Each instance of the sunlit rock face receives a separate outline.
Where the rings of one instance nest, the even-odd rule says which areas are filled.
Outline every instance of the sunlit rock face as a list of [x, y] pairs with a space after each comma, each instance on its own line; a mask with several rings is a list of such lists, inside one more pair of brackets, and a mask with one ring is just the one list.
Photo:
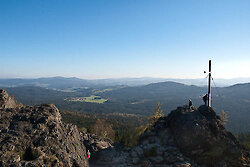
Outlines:
[[13, 108], [17, 107], [17, 104], [13, 96], [9, 96], [8, 94], [5, 90], [1, 89], [0, 90], [0, 109], [9, 108]]
[[[87, 167], [89, 166], [86, 156], [86, 149], [84, 145], [81, 141], [79, 132], [75, 125], [67, 124], [63, 123], [59, 110], [52, 104], [45, 104], [34, 106], [14, 107], [13, 103], [8, 103], [8, 101], [0, 111], [0, 166], [52, 166]], [[1, 97], [5, 100], [9, 98], [5, 91], [1, 91], [4, 92]]]

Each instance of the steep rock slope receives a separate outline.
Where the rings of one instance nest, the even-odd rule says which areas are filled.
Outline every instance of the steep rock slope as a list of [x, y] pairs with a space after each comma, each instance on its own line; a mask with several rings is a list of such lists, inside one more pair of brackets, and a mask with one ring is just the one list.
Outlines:
[[[16, 166], [14, 167], [23, 166], [48, 166], [83, 167], [88, 167], [89, 165], [86, 156], [86, 149], [84, 145], [81, 141], [79, 133], [75, 125], [67, 124], [63, 123], [58, 109], [52, 104], [43, 104], [36, 106], [29, 106], [10, 108], [4, 108], [0, 109], [0, 166]], [[0, 91], [2, 92], [7, 93], [4, 91]]]
[[187, 106], [179, 107], [173, 111], [166, 117], [160, 118], [155, 124], [153, 128], [146, 130], [140, 139], [140, 144], [131, 151], [131, 155], [133, 164], [148, 164], [145, 166], [163, 166], [167, 165], [177, 167], [201, 166], [204, 167], [237, 167], [250, 166], [250, 155], [239, 143], [235, 137], [223, 127], [220, 117], [216, 115], [213, 109], [204, 105], [199, 107], [197, 110], [189, 110]]
[[212, 108], [208, 108], [207, 106], [203, 105], [196, 110], [189, 112], [180, 108], [170, 114], [167, 119], [168, 125], [172, 132], [174, 136], [176, 143], [185, 155], [187, 155], [195, 160], [201, 164], [207, 164], [205, 165], [215, 166], [219, 164], [226, 164], [232, 166], [242, 166], [244, 163], [244, 157], [248, 156], [244, 149], [233, 135], [225, 129], [221, 123], [220, 117], [216, 115]]

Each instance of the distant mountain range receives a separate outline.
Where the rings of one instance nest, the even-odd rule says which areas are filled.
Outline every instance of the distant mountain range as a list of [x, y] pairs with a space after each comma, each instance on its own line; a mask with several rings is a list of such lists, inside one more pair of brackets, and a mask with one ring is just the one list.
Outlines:
[[[112, 86], [108, 86], [108, 82], [100, 84], [100, 80], [91, 86], [91, 82], [75, 78], [65, 78], [58, 77], [54, 78], [46, 78], [34, 79], [28, 82], [30, 80], [19, 80], [15, 79], [9, 80], [1, 80], [0, 83], [7, 86], [0, 86], [16, 97], [21, 103], [28, 105], [33, 105], [43, 103], [53, 103], [61, 109], [65, 110], [92, 113], [124, 113], [146, 115], [151, 115], [158, 100], [163, 104], [162, 108], [165, 114], [166, 114], [177, 107], [187, 104], [189, 99], [191, 98], [195, 106], [197, 107], [203, 104], [202, 96], [207, 92], [207, 88], [202, 86], [189, 85], [170, 81], [164, 82], [153, 83], [145, 85], [127, 86]], [[212, 87], [212, 106], [218, 114], [221, 110], [228, 112], [229, 118], [228, 128], [235, 132], [243, 132], [250, 131], [250, 83], [246, 83], [244, 84], [238, 84], [226, 87]], [[103, 104], [100, 104], [77, 102], [66, 101], [65, 98], [90, 96], [92, 95], [96, 95], [109, 100]], [[33, 85], [39, 86], [43, 87], [34, 87]], [[30, 85], [32, 86], [23, 86], [25, 85]]]
[[[181, 79], [159, 78], [152, 78], [148, 77], [138, 78], [128, 78], [106, 79], [97, 79], [93, 80], [83, 79], [73, 77], [69, 78], [61, 77], [49, 77], [51, 78], [47, 78], [25, 79], [20, 78], [12, 79], [0, 79], [0, 87], [7, 87], [30, 86], [36, 86], [60, 90], [71, 88], [89, 87], [94, 88], [101, 88], [120, 85], [129, 86], [138, 86], [161, 82], [171, 81], [181, 83], [188, 85], [204, 86], [207, 85], [207, 80], [206, 78], [200, 79]], [[215, 79], [212, 85], [220, 87], [233, 85], [239, 83], [243, 83], [250, 82], [250, 78], [236, 78], [234, 79]]]

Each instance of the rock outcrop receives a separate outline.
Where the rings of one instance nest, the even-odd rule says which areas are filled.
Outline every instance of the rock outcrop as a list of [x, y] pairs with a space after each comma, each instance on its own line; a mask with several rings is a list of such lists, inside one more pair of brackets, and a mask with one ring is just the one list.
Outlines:
[[[67, 124], [63, 123], [58, 109], [52, 104], [41, 104], [43, 105], [18, 107], [14, 108], [12, 105], [5, 105], [5, 107], [0, 110], [0, 166], [3, 167], [8, 166], [19, 167], [48, 166], [48, 167], [52, 166], [59, 167], [63, 166], [68, 167], [88, 167], [89, 165], [86, 156], [86, 149], [80, 138], [80, 135], [75, 125]], [[1, 91], [5, 94], [1, 97], [6, 97], [6, 91]]]
[[192, 166], [197, 167], [237, 167], [250, 166], [250, 155], [239, 143], [235, 137], [223, 127], [220, 117], [216, 115], [212, 108], [209, 108], [205, 105], [196, 110], [189, 110], [187, 106], [179, 107], [173, 111], [166, 117], [160, 118], [155, 124], [153, 128], [148, 129], [141, 135], [140, 144], [131, 151], [131, 160], [134, 165], [151, 166], [163, 166], [184, 167], [188, 167]]
[[97, 136], [98, 135], [82, 132], [80, 132], [81, 140], [84, 144], [87, 150], [89, 150], [92, 154], [98, 152], [98, 151], [110, 148], [114, 147], [113, 146], [113, 141], [112, 141], [108, 139], [102, 139]]
[[129, 157], [129, 153], [122, 151], [122, 149], [113, 143], [111, 140], [107, 139], [102, 139], [100, 138], [96, 135], [83, 132], [80, 133], [82, 141], [84, 144], [87, 150], [91, 151], [91, 157], [89, 161], [90, 162], [90, 166], [99, 167], [124, 167], [131, 166], [128, 161]]
[[235, 137], [223, 127], [220, 117], [216, 115], [213, 109], [204, 105], [200, 106], [198, 110], [191, 111], [191, 112], [184, 108], [179, 108], [168, 115], [166, 122], [168, 127], [171, 131], [175, 139], [176, 144], [185, 155], [193, 159], [200, 164], [204, 164], [207, 166], [223, 166], [238, 167], [243, 166], [250, 163], [249, 158], [247, 161], [246, 157], [250, 157], [246, 151], [239, 143]]
[[3, 89], [0, 89], [0, 109], [10, 108], [14, 108], [17, 107], [18, 104], [16, 102], [14, 98], [14, 96], [9, 96], [7, 92]]

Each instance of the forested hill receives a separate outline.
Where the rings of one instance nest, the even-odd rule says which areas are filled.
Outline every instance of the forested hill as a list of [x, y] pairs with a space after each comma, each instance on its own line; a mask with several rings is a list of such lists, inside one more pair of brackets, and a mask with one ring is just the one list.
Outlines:
[[[200, 106], [203, 102], [202, 97], [207, 91], [207, 87], [200, 87], [191, 85], [187, 85], [174, 82], [161, 82], [142, 86], [127, 87], [118, 87], [94, 88], [73, 88], [67, 92], [59, 91], [37, 87], [19, 87], [5, 88], [9, 93], [14, 95], [19, 101], [25, 104], [32, 105], [49, 102], [54, 104], [61, 109], [65, 110], [92, 113], [124, 113], [146, 115], [152, 114], [156, 104], [159, 100], [163, 105], [162, 108], [165, 114], [166, 114], [177, 107], [188, 103], [188, 99], [192, 99], [194, 106]], [[212, 105], [216, 112], [219, 113], [223, 110], [228, 112], [229, 120], [226, 127], [235, 132], [243, 132], [250, 131], [250, 93], [250, 83], [239, 84], [228, 87], [216, 88], [212, 86]], [[98, 96], [107, 100], [103, 103], [96, 103], [64, 100], [76, 97], [89, 97], [92, 95]]]
[[[116, 98], [124, 98], [139, 97], [143, 99], [142, 97], [146, 98], [151, 98], [153, 97], [158, 99], [159, 101], [164, 95], [164, 97], [168, 96], [169, 98], [182, 97], [193, 97], [202, 95], [207, 90], [203, 87], [200, 87], [192, 85], [187, 85], [179, 83], [168, 81], [169, 82], [165, 82], [155, 83], [143, 86], [133, 87], [127, 87], [119, 89], [113, 90], [115, 91], [104, 92], [103, 95]], [[118, 96], [121, 95], [123, 96]]]
[[245, 83], [243, 84], [238, 84], [223, 88], [220, 89], [220, 90], [223, 94], [225, 96], [229, 96], [240, 99], [249, 99], [250, 97], [250, 92], [249, 94], [250, 88], [250, 83]]
[[[163, 103], [163, 108], [166, 113], [183, 104], [187, 104], [188, 99], [191, 98], [195, 107], [203, 104], [202, 96], [208, 91], [206, 87], [191, 86], [177, 83], [173, 82], [163, 82], [161, 83], [149, 84], [149, 85], [137, 87], [128, 87], [108, 92], [104, 92], [103, 95], [105, 97], [109, 97], [117, 101], [127, 101], [134, 105], [141, 106], [147, 106], [152, 109], [152, 105], [159, 101]], [[229, 121], [227, 124], [227, 126], [230, 130], [240, 132], [250, 131], [250, 126], [249, 122], [250, 118], [250, 83], [243, 84], [239, 84], [227, 87], [217, 88], [219, 87], [212, 87], [212, 105], [215, 109], [218, 114], [223, 110], [228, 113]]]
[[[53, 89], [60, 90], [62, 90], [82, 87], [101, 88], [112, 86], [119, 86], [123, 85], [128, 86], [140, 86], [149, 84], [154, 83], [172, 81], [172, 82], [181, 83], [189, 85], [204, 86], [207, 84], [207, 79], [203, 78], [199, 79], [185, 79], [163, 78], [153, 78], [149, 77], [135, 78], [128, 78], [94, 79], [82, 79], [74, 77], [67, 78], [58, 76], [58, 77], [39, 78], [29, 79], [20, 78], [6, 79], [0, 79], [0, 87], [8, 87], [31, 86], [36, 86]], [[236, 79], [216, 79], [216, 85], [221, 87], [222, 86], [228, 86], [233, 85], [237, 83], [243, 83], [250, 82], [250, 78], [238, 78]]]
[[33, 79], [0, 79], [0, 87], [9, 87], [30, 86], [37, 86], [47, 88], [60, 90], [76, 88], [84, 87], [99, 88], [103, 88], [109, 86], [125, 85], [129, 86], [133, 86], [144, 85], [156, 82], [164, 81], [167, 79], [157, 78], [152, 78], [148, 77], [140, 78], [128, 78], [108, 79], [92, 79], [94, 80], [86, 79], [82, 79], [74, 77], [67, 78], [58, 76], [60, 77], [39, 78]]

